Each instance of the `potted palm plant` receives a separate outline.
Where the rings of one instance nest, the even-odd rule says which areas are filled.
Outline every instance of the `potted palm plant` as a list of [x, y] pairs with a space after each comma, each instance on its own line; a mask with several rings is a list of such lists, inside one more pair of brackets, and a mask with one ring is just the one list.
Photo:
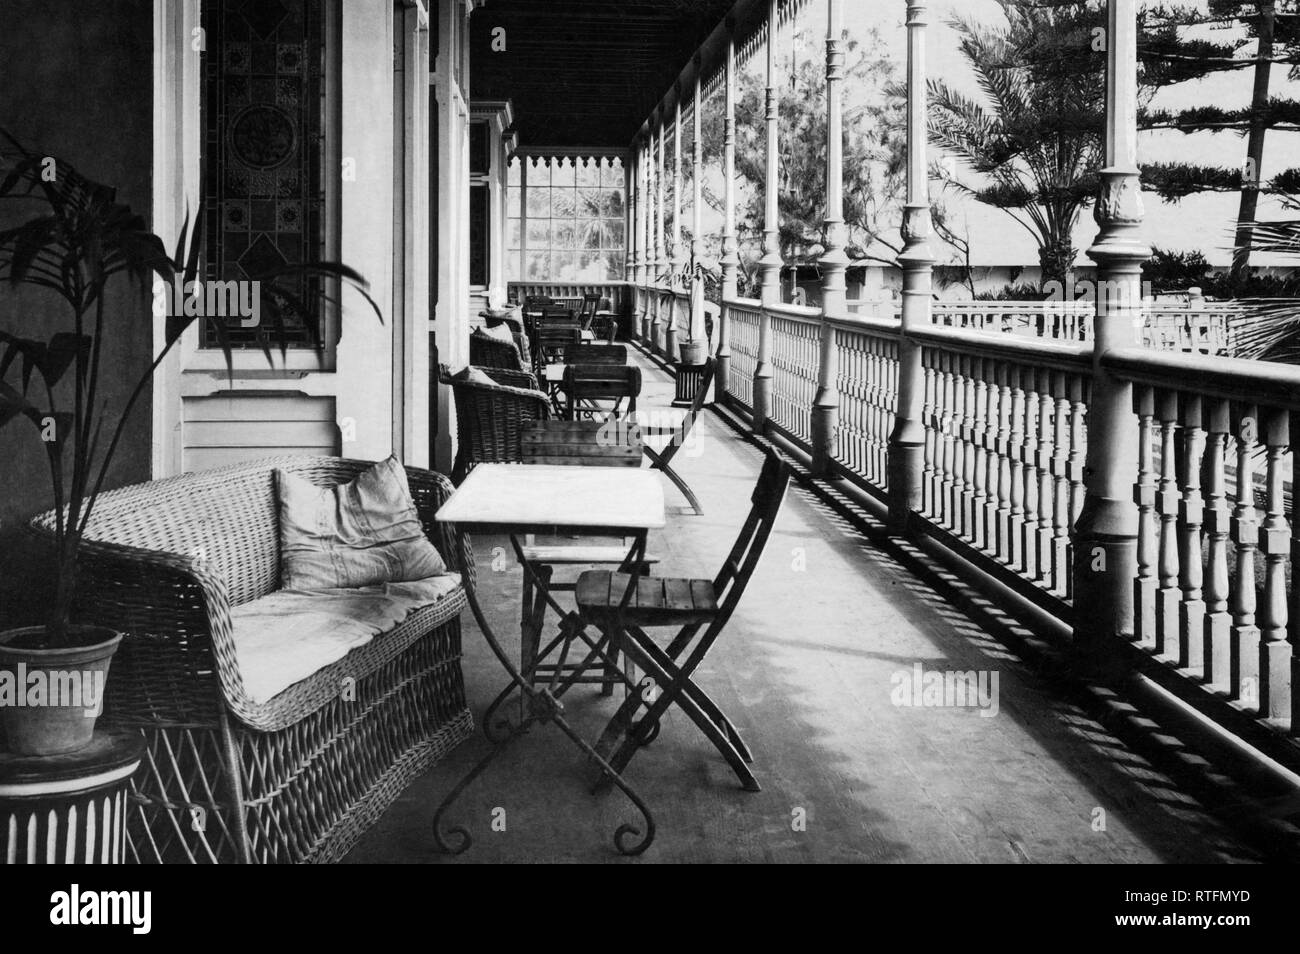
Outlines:
[[[697, 333], [705, 332], [704, 327], [698, 327], [694, 316], [704, 314], [703, 301], [707, 282], [711, 280], [716, 283], [720, 278], [720, 269], [716, 262], [693, 256], [685, 265], [680, 280], [689, 287], [692, 293], [691, 310], [691, 317], [687, 325], [687, 339], [679, 345], [681, 366], [696, 367], [704, 364], [708, 350], [708, 342], [706, 337], [697, 337]], [[696, 301], [694, 296], [699, 296], [700, 301]]]
[[[55, 306], [41, 319], [49, 337], [28, 339], [0, 326], [0, 425], [31, 425], [46, 454], [57, 521], [48, 612], [43, 625], [0, 631], [0, 721], [7, 750], [21, 755], [50, 755], [74, 751], [91, 741], [112, 656], [123, 635], [94, 624], [94, 607], [77, 607], [78, 554], [127, 421], [154, 373], [190, 325], [204, 317], [210, 320], [233, 373], [233, 362], [224, 322], [187, 303], [182, 314], [167, 315], [165, 339], [121, 407], [110, 406], [104, 393], [103, 343], [125, 322], [153, 321], [142, 294], [138, 308], [111, 308], [106, 293], [117, 282], [178, 284], [202, 304], [203, 203], [185, 224], [171, 254], [138, 213], [116, 199], [116, 190], [83, 177], [69, 162], [26, 149], [6, 131], [0, 129], [0, 199], [16, 202], [32, 215], [17, 225], [0, 229], [0, 282], [44, 288]], [[340, 263], [320, 262], [285, 266], [249, 282], [274, 335], [282, 331], [287, 311], [302, 316], [319, 344], [316, 296], [300, 294], [294, 281], [344, 281], [358, 288], [378, 314], [361, 275]], [[288, 341], [279, 335], [282, 354]]]

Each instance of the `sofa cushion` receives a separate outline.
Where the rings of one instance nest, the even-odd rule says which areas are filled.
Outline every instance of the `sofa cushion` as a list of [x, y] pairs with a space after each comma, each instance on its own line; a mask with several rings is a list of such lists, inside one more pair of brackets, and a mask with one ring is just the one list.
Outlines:
[[460, 590], [460, 574], [446, 573], [425, 579], [352, 588], [336, 588], [304, 591], [282, 590], [232, 609], [233, 639], [245, 693], [259, 705], [394, 628], [414, 612]]
[[404, 467], [392, 456], [344, 484], [323, 488], [285, 470], [276, 470], [280, 534], [281, 589], [288, 590], [312, 590], [360, 587], [383, 583], [419, 580], [446, 572], [445, 563], [425, 535], [410, 493]]

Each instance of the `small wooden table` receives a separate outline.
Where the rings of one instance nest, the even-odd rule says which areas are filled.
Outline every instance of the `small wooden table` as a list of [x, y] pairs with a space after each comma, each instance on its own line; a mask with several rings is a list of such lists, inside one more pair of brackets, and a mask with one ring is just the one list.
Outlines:
[[[469, 529], [508, 535], [528, 585], [548, 600], [559, 614], [565, 645], [579, 639], [589, 646], [588, 663], [604, 659], [603, 640], [595, 643], [585, 636], [585, 625], [577, 614], [563, 610], [549, 594], [548, 583], [524, 557], [520, 538], [528, 534], [568, 534], [633, 538], [621, 569], [631, 574], [633, 590], [645, 556], [648, 531], [666, 526], [664, 495], [658, 475], [651, 471], [624, 467], [494, 464], [478, 465], [437, 512], [437, 521], [454, 524], [458, 535], [467, 537]], [[468, 604], [487, 642], [523, 699], [520, 721], [495, 738], [490, 725], [485, 727], [496, 746], [453, 789], [434, 814], [434, 839], [441, 850], [458, 855], [472, 844], [470, 833], [461, 826], [448, 830], [457, 843], [451, 844], [441, 830], [441, 820], [448, 808], [500, 753], [535, 724], [554, 723], [642, 813], [645, 830], [623, 823], [613, 835], [617, 849], [628, 856], [642, 853], [654, 839], [655, 825], [647, 805], [613, 768], [566, 722], [560, 697], [573, 681], [569, 679], [543, 687], [533, 685], [533, 673], [516, 667], [482, 611], [473, 580], [466, 574]]]

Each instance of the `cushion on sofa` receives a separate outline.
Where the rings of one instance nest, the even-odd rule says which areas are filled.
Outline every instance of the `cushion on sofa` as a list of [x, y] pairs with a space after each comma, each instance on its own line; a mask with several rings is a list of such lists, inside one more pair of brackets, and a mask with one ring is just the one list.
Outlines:
[[425, 579], [352, 588], [335, 588], [305, 591], [281, 590], [232, 609], [233, 637], [241, 676], [246, 693], [255, 703], [262, 703], [391, 630], [416, 611], [437, 601], [460, 589], [461, 577], [455, 573], [445, 573]]
[[281, 588], [285, 590], [312, 590], [359, 587], [382, 583], [420, 580], [443, 573], [447, 569], [439, 553], [425, 535], [410, 493], [405, 470], [394, 456], [359, 474], [349, 483], [323, 488], [285, 470], [276, 470], [279, 519]]

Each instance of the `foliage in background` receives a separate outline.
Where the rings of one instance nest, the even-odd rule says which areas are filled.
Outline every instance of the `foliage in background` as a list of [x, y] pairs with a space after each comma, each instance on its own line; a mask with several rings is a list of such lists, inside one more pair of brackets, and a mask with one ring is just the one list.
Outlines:
[[973, 69], [982, 98], [938, 79], [930, 81], [929, 135], [932, 143], [965, 164], [980, 180], [969, 185], [952, 170], [944, 176], [946, 186], [1005, 212], [1030, 233], [1038, 246], [1043, 281], [1064, 281], [1077, 256], [1071, 238], [1080, 213], [1095, 197], [1103, 152], [1105, 64], [1093, 48], [1095, 30], [1105, 21], [1098, 3], [1042, 3], [1037, 0], [999, 0], [1007, 26], [989, 26], [958, 15], [948, 22], [959, 35], [959, 50]]
[[[1245, 152], [1235, 163], [1208, 165], [1187, 162], [1155, 163], [1144, 166], [1144, 183], [1164, 198], [1175, 201], [1185, 196], [1207, 192], [1240, 192], [1233, 271], [1238, 274], [1248, 265], [1251, 249], [1251, 224], [1257, 217], [1259, 194], [1294, 192], [1300, 169], [1282, 169], [1266, 180], [1264, 161], [1265, 136], [1269, 130], [1300, 131], [1300, 102], [1271, 95], [1270, 84], [1274, 65], [1289, 66], [1293, 80], [1300, 71], [1300, 11], [1273, 0], [1212, 0], [1208, 5], [1156, 4], [1143, 9], [1139, 54], [1148, 83], [1168, 86], [1250, 70], [1253, 82], [1250, 103], [1234, 108], [1201, 104], [1184, 109], [1144, 111], [1139, 120], [1142, 129], [1173, 129], [1188, 134], [1198, 132], [1235, 133], [1247, 139]], [[1218, 30], [1219, 36], [1208, 40], [1198, 28]]]

